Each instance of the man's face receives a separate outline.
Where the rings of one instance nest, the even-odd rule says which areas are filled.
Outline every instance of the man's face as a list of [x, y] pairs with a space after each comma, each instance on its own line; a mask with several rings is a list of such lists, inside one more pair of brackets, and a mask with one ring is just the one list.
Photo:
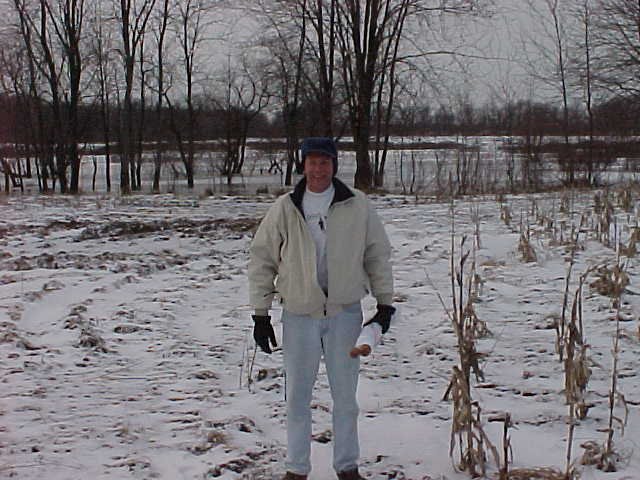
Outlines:
[[333, 175], [333, 161], [331, 157], [320, 153], [310, 153], [305, 157], [304, 168], [304, 172], [307, 182], [307, 188], [314, 193], [320, 193], [324, 191], [330, 186]]

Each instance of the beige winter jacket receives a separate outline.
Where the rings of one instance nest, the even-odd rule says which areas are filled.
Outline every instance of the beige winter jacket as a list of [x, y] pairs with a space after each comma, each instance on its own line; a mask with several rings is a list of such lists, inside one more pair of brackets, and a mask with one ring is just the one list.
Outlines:
[[291, 193], [279, 197], [261, 222], [250, 247], [249, 280], [251, 305], [259, 315], [266, 315], [277, 292], [285, 309], [292, 313], [321, 317], [339, 312], [343, 306], [359, 301], [370, 291], [380, 304], [391, 304], [393, 292], [392, 268], [390, 263], [391, 247], [382, 223], [364, 194], [351, 188], [334, 178], [335, 195], [329, 210], [327, 225], [327, 244], [328, 294], [324, 293], [317, 280], [315, 245], [303, 215], [301, 206], [306, 184], [304, 178]]

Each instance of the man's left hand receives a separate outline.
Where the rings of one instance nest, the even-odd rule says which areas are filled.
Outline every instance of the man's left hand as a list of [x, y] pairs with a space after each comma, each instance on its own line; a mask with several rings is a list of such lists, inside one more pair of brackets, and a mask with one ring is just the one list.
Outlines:
[[384, 334], [388, 331], [392, 317], [396, 310], [393, 306], [390, 305], [378, 304], [376, 313], [370, 320], [365, 323], [365, 326], [369, 324], [374, 322], [379, 324], [382, 328], [382, 334]]

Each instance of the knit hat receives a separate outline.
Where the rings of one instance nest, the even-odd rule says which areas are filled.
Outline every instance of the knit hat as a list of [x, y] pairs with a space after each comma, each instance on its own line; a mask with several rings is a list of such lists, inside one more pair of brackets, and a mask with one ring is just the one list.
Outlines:
[[336, 145], [332, 138], [326, 137], [308, 137], [303, 140], [301, 147], [301, 155], [303, 164], [308, 154], [313, 153], [317, 153], [325, 155], [332, 158], [334, 170], [332, 174], [336, 175], [338, 168], [337, 158], [338, 154]]

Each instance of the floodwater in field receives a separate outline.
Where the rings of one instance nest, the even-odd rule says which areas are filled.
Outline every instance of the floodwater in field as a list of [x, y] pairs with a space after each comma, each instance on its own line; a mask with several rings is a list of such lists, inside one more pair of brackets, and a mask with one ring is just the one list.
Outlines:
[[[383, 189], [389, 192], [416, 195], [427, 195], [489, 193], [529, 188], [552, 187], [561, 184], [562, 176], [557, 164], [549, 154], [541, 155], [538, 162], [528, 161], [526, 156], [512, 149], [514, 137], [484, 136], [480, 137], [430, 137], [394, 138], [385, 160]], [[189, 191], [184, 166], [177, 152], [165, 151], [162, 165], [160, 189], [162, 193], [221, 194], [253, 194], [260, 191], [276, 192], [285, 188], [286, 152], [265, 149], [247, 147], [243, 171], [229, 179], [222, 173], [225, 153], [218, 151], [198, 151], [195, 158], [194, 189]], [[106, 156], [88, 154], [82, 158], [80, 191], [106, 193]], [[356, 167], [355, 152], [347, 150], [339, 150], [339, 178], [352, 186]], [[608, 166], [606, 176], [604, 171], [596, 172], [598, 183], [615, 183], [629, 177], [627, 159], [618, 159], [620, 165]], [[141, 170], [142, 193], [151, 193], [154, 170], [153, 152], [144, 152]], [[120, 192], [120, 163], [117, 155], [112, 155], [110, 168], [111, 190], [115, 194]], [[25, 180], [25, 192], [38, 192], [38, 183], [35, 177]], [[428, 149], [423, 146], [407, 148], [405, 142], [432, 144]], [[373, 151], [370, 157], [374, 165], [375, 159]], [[294, 184], [300, 176], [294, 174]]]

